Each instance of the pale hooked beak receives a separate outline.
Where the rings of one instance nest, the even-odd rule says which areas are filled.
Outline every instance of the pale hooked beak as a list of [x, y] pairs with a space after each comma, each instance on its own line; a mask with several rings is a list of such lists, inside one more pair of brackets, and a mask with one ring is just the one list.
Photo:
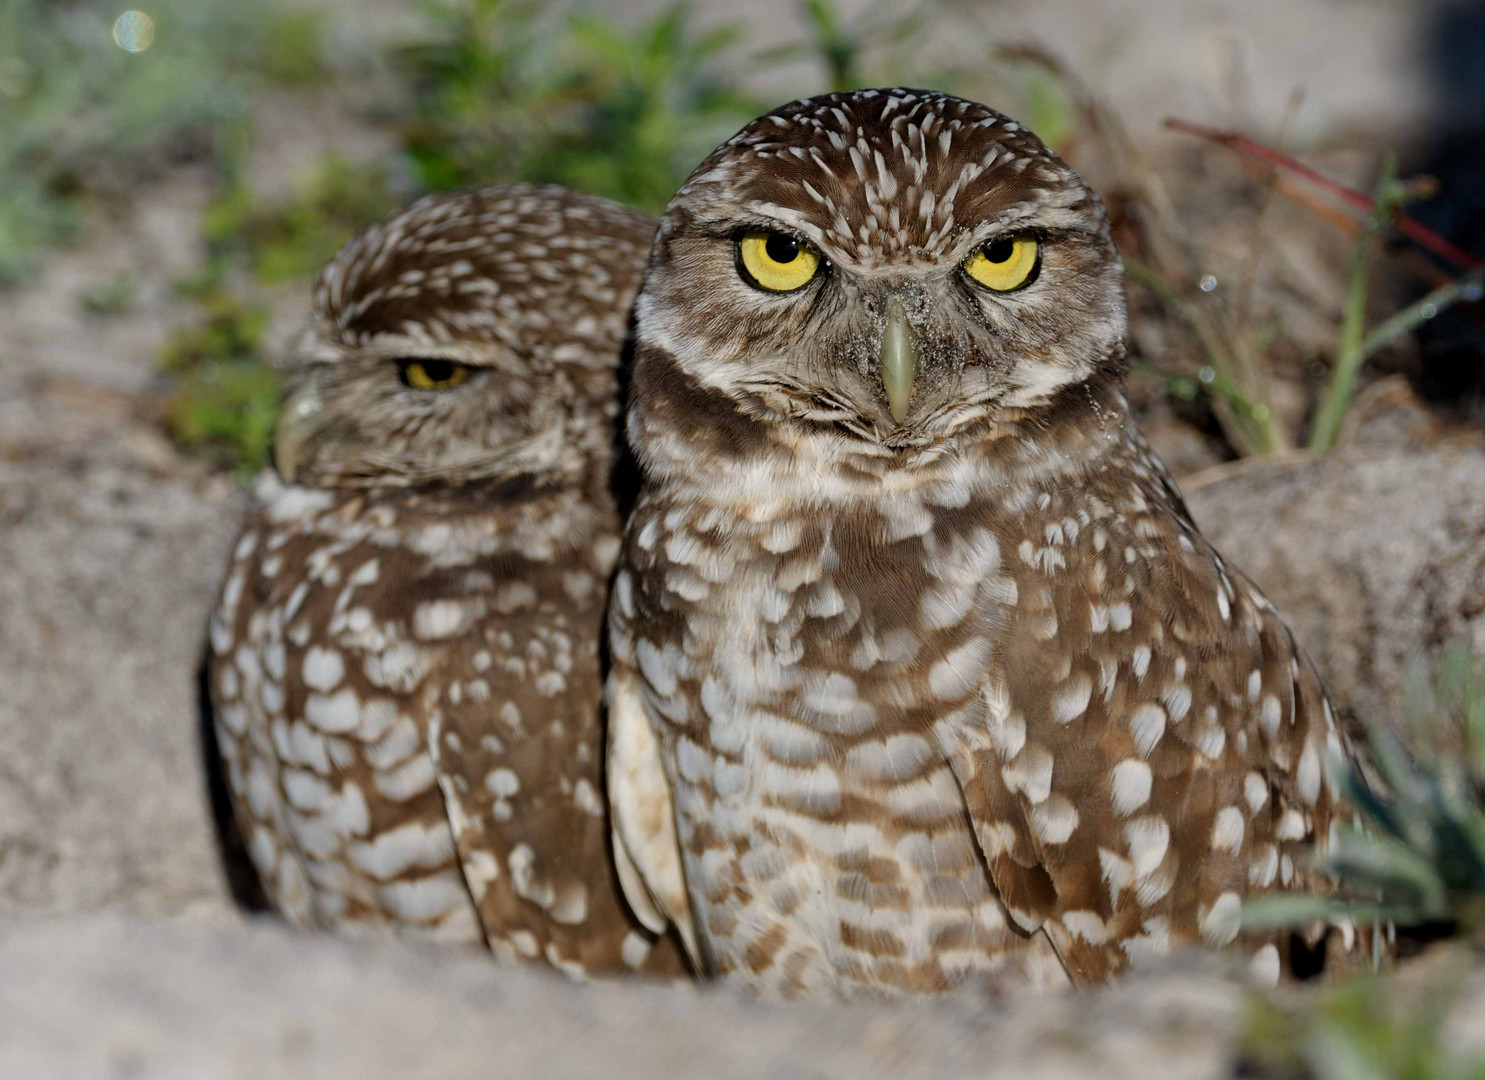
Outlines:
[[316, 380], [310, 376], [283, 402], [275, 430], [273, 454], [275, 468], [284, 483], [293, 484], [297, 471], [307, 458], [307, 449], [323, 427], [323, 408]]
[[908, 319], [902, 300], [895, 295], [890, 297], [886, 309], [886, 321], [880, 345], [879, 360], [881, 374], [892, 417], [899, 425], [903, 422], [908, 410], [919, 360], [919, 344], [917, 334]]

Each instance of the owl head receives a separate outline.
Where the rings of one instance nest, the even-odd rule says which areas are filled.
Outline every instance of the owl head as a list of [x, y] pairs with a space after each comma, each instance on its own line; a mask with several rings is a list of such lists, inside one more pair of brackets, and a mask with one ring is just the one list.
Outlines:
[[730, 444], [745, 442], [747, 424], [825, 437], [833, 447], [878, 454], [948, 444], [969, 425], [990, 424], [1007, 410], [1036, 410], [1090, 380], [1122, 376], [1125, 311], [1121, 272], [1100, 198], [1029, 131], [985, 106], [939, 93], [896, 88], [834, 94], [793, 102], [759, 118], [715, 151], [680, 189], [663, 218], [637, 309], [636, 411], [630, 435], [644, 457], [649, 404], [686, 396], [688, 414], [710, 429], [731, 424]]
[[616, 205], [551, 187], [515, 186], [430, 196], [394, 213], [348, 243], [317, 279], [311, 322], [289, 363], [289, 389], [275, 436], [275, 465], [286, 482], [319, 487], [394, 487], [518, 480], [539, 485], [580, 480], [608, 468], [618, 401], [617, 373], [631, 309], [653, 233], [654, 221]]

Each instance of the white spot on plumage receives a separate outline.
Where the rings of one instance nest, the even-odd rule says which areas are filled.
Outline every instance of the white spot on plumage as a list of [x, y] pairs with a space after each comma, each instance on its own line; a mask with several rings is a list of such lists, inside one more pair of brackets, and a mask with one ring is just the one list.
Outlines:
[[1042, 801], [1050, 794], [1053, 769], [1053, 756], [1039, 745], [1027, 745], [1013, 761], [1002, 769], [1002, 777], [1009, 790], [1022, 792], [1033, 805]]
[[430, 640], [446, 639], [464, 632], [476, 617], [476, 613], [471, 605], [455, 600], [442, 599], [420, 603], [414, 611], [412, 626], [414, 634], [421, 639]]
[[[1025, 744], [1026, 730], [1024, 718], [1018, 714], [1011, 712], [1009, 689], [1002, 680], [993, 675], [988, 678], [982, 691], [982, 696], [986, 706], [986, 720], [992, 743], [997, 753], [1003, 761], [1009, 761], [1017, 755]], [[944, 745], [951, 745], [953, 741], [952, 737], [943, 740]]]
[[239, 562], [245, 561], [256, 549], [258, 538], [257, 533], [250, 531], [244, 533], [238, 540], [234, 548], [233, 560]]
[[1318, 800], [1321, 788], [1322, 770], [1319, 755], [1313, 742], [1307, 741], [1301, 754], [1296, 770], [1296, 782], [1300, 796], [1307, 805], [1314, 806]]
[[1296, 810], [1290, 809], [1283, 812], [1275, 831], [1275, 837], [1280, 840], [1303, 840], [1308, 833], [1308, 829], [1304, 815]]
[[347, 849], [347, 857], [359, 870], [380, 881], [389, 881], [414, 868], [434, 869], [451, 860], [454, 855], [452, 836], [446, 823], [441, 821], [427, 825], [415, 821], [381, 832], [370, 841], [350, 844]]
[[677, 685], [676, 674], [674, 669], [675, 655], [673, 648], [658, 649], [654, 644], [647, 640], [641, 639], [636, 646], [636, 659], [645, 678], [655, 692], [662, 696], [674, 695]]
[[941, 820], [950, 812], [962, 806], [963, 797], [950, 769], [941, 768], [921, 779], [895, 785], [888, 789], [886, 803], [894, 814], [908, 821], [932, 822]]
[[1164, 819], [1151, 815], [1127, 823], [1124, 831], [1131, 864], [1135, 878], [1141, 878], [1153, 872], [1164, 860], [1170, 842], [1170, 827]]
[[1078, 824], [1079, 816], [1073, 805], [1065, 796], [1051, 795], [1044, 801], [1034, 806], [1031, 812], [1031, 824], [1033, 832], [1044, 844], [1059, 844], [1066, 842]]
[[573, 879], [563, 883], [557, 890], [555, 898], [548, 909], [549, 916], [556, 922], [565, 925], [579, 925], [586, 921], [589, 911], [589, 896], [587, 886], [581, 880]]
[[1256, 814], [1266, 803], [1269, 797], [1269, 787], [1262, 775], [1256, 772], [1250, 772], [1245, 776], [1244, 786], [1245, 798], [1252, 813]]
[[298, 519], [313, 517], [333, 506], [336, 495], [331, 491], [291, 486], [284, 486], [278, 490], [267, 503], [266, 508], [269, 520], [280, 525]]
[[577, 808], [588, 815], [601, 819], [605, 814], [605, 809], [593, 784], [586, 778], [580, 778], [574, 786], [573, 793], [573, 801]]
[[1071, 935], [1096, 946], [1102, 944], [1108, 939], [1108, 929], [1106, 923], [1096, 912], [1084, 910], [1067, 911], [1061, 915], [1061, 921]]
[[1118, 763], [1111, 772], [1112, 803], [1114, 812], [1120, 816], [1127, 816], [1147, 803], [1151, 794], [1153, 777], [1149, 765], [1138, 759], [1129, 759]]
[[397, 917], [413, 923], [430, 922], [441, 918], [469, 903], [467, 891], [462, 876], [452, 871], [410, 881], [393, 881], [382, 886], [379, 891], [382, 902]]
[[[380, 740], [364, 748], [366, 762], [375, 770], [384, 771], [397, 767], [423, 748], [423, 736], [412, 719], [404, 717], [393, 723]], [[366, 721], [369, 709], [361, 709], [361, 724], [355, 733], [365, 741], [370, 734]]]
[[926, 739], [912, 733], [901, 733], [882, 740], [873, 740], [859, 743], [846, 753], [845, 764], [847, 773], [869, 779], [893, 781], [906, 779], [916, 775], [933, 754], [933, 748]]
[[1109, 888], [1111, 903], [1117, 904], [1120, 894], [1132, 885], [1135, 875], [1133, 866], [1130, 861], [1117, 853], [1101, 847], [1098, 850], [1101, 875]]
[[310, 694], [305, 698], [304, 713], [305, 719], [316, 728], [322, 731], [338, 734], [355, 730], [360, 722], [360, 700], [353, 690], [345, 689], [333, 695]]
[[1260, 723], [1265, 735], [1271, 742], [1277, 738], [1282, 716], [1280, 702], [1274, 694], [1264, 694], [1262, 698], [1262, 702], [1260, 710]]
[[1219, 811], [1215, 818], [1211, 841], [1213, 850], [1226, 851], [1236, 855], [1240, 852], [1245, 832], [1245, 823], [1241, 812], [1235, 807], [1228, 806]]
[[1212, 947], [1223, 947], [1235, 940], [1241, 927], [1241, 898], [1236, 892], [1228, 891], [1221, 894], [1199, 917], [1199, 928], [1205, 942]]
[[363, 670], [367, 678], [373, 685], [401, 692], [407, 692], [417, 687], [433, 662], [427, 652], [411, 642], [399, 642], [390, 645], [379, 653], [367, 656], [363, 664]]
[[1177, 683], [1167, 688], [1162, 698], [1172, 723], [1180, 723], [1189, 711], [1192, 701], [1192, 695], [1190, 689], [1183, 683]]
[[986, 638], [976, 637], [947, 654], [929, 670], [929, 686], [932, 693], [942, 701], [963, 697], [978, 685], [983, 677], [990, 655], [990, 643]]
[[1086, 674], [1079, 673], [1064, 681], [1053, 694], [1051, 706], [1052, 719], [1058, 723], [1065, 724], [1082, 715], [1088, 706], [1092, 692], [1092, 681]]
[[643, 966], [651, 951], [652, 947], [650, 941], [637, 931], [631, 931], [626, 934], [621, 944], [621, 958], [626, 966], [632, 969], [637, 969]]
[[341, 655], [337, 650], [320, 646], [312, 646], [305, 655], [302, 670], [302, 677], [305, 684], [314, 690], [327, 693], [335, 688], [344, 677], [345, 669]]
[[1250, 960], [1248, 970], [1251, 981], [1260, 988], [1269, 989], [1277, 986], [1282, 973], [1280, 956], [1276, 944], [1268, 943], [1258, 950]]
[[493, 769], [485, 778], [484, 785], [490, 793], [497, 798], [508, 798], [518, 793], [521, 787], [518, 775], [512, 769], [505, 767]]
[[1128, 723], [1129, 729], [1134, 741], [1136, 752], [1143, 757], [1148, 757], [1163, 736], [1166, 726], [1166, 714], [1162, 706], [1152, 703], [1147, 703], [1136, 708], [1129, 718]]
[[282, 682], [286, 673], [286, 650], [282, 641], [275, 640], [270, 642], [263, 650], [263, 665], [265, 670], [273, 679]]
[[431, 758], [426, 755], [418, 755], [390, 772], [377, 773], [373, 780], [374, 786], [382, 795], [394, 801], [406, 801], [433, 788], [437, 779], [436, 771]]
[[1277, 849], [1271, 844], [1266, 844], [1254, 850], [1248, 866], [1248, 879], [1251, 884], [1260, 888], [1266, 888], [1272, 884], [1278, 872], [1279, 858]]

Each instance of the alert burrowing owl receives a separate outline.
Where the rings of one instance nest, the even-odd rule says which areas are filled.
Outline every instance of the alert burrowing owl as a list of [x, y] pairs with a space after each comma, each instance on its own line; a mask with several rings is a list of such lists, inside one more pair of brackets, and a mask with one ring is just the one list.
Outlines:
[[[1025, 129], [987, 108], [940, 94], [896, 89], [834, 95], [790, 104], [751, 124], [699, 166], [664, 216], [637, 306], [637, 353], [628, 430], [645, 478], [627, 530], [611, 604], [609, 779], [625, 889], [651, 925], [693, 926], [704, 967], [767, 993], [942, 990], [982, 971], [1038, 983], [1090, 983], [1182, 942], [1235, 943], [1241, 898], [1258, 890], [1316, 885], [1307, 856], [1338, 814], [1322, 762], [1340, 743], [1320, 682], [1268, 602], [1202, 539], [1167, 473], [1132, 424], [1123, 392], [1125, 317], [1120, 268], [1099, 197]], [[1287, 936], [1245, 936], [1255, 974], [1275, 980], [1292, 959]], [[1350, 925], [1334, 934], [1348, 950], [1359, 939]]]
[[261, 479], [210, 629], [212, 697], [237, 822], [274, 906], [297, 924], [352, 930], [381, 927], [442, 940], [488, 944], [499, 955], [537, 957], [573, 972], [624, 966], [679, 971], [679, 950], [634, 922], [617, 893], [602, 786], [600, 642], [604, 601], [622, 522], [610, 490], [621, 348], [654, 222], [614, 205], [552, 189], [517, 187], [428, 198], [382, 221], [349, 244], [320, 276], [310, 329], [296, 355], [275, 446], [279, 478]]

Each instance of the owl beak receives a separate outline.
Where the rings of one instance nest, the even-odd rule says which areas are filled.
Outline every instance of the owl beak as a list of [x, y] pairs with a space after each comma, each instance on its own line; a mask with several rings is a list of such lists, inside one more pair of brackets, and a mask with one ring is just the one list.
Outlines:
[[293, 484], [299, 468], [308, 456], [307, 449], [322, 427], [322, 404], [316, 380], [309, 377], [284, 402], [275, 428], [273, 454], [275, 468], [284, 483]]
[[886, 322], [879, 349], [879, 362], [883, 384], [894, 422], [902, 423], [907, 413], [919, 360], [919, 345], [917, 333], [909, 321], [902, 300], [896, 296], [891, 296], [886, 307]]

